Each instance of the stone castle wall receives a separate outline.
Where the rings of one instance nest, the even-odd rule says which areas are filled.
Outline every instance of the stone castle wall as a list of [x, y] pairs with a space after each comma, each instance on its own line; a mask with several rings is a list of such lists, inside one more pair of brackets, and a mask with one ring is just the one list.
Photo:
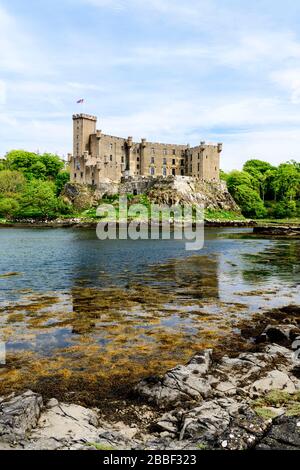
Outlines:
[[152, 177], [189, 176], [207, 181], [219, 181], [220, 155], [222, 148], [222, 144], [213, 145], [202, 142], [197, 146], [192, 148], [187, 145], [180, 145], [149, 142], [143, 138], [140, 143], [133, 142], [133, 137], [123, 138], [107, 135], [96, 129], [97, 117], [85, 114], [73, 115], [73, 155], [69, 155], [69, 159], [71, 175], [71, 181], [96, 186], [108, 182], [119, 183], [122, 177], [134, 177], [141, 176]]

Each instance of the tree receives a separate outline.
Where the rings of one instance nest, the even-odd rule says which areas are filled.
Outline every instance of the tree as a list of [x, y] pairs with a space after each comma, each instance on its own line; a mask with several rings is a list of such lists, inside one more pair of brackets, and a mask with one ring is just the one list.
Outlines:
[[228, 175], [227, 173], [220, 169], [220, 179], [223, 181], [227, 181]]
[[24, 173], [25, 177], [29, 179], [33, 179], [31, 178], [35, 176], [32, 174], [31, 167], [39, 161], [39, 156], [34, 153], [22, 150], [12, 150], [6, 154], [7, 167], [12, 170], [16, 170]]
[[276, 199], [283, 199], [288, 198], [291, 200], [295, 200], [299, 196], [300, 192], [300, 171], [296, 164], [287, 162], [289, 163], [280, 164], [277, 170], [272, 183], [273, 188], [276, 195]]
[[20, 199], [20, 211], [19, 215], [25, 217], [51, 217], [55, 215], [59, 204], [57, 198], [55, 194], [55, 185], [50, 182], [35, 180], [31, 180], [26, 186], [22, 195]]
[[295, 201], [287, 199], [283, 199], [282, 201], [277, 202], [273, 210], [273, 211], [272, 215], [277, 218], [281, 219], [282, 218], [289, 218], [293, 217], [297, 215], [297, 206]]
[[12, 216], [16, 213], [19, 208], [19, 205], [16, 199], [10, 198], [0, 198], [0, 217], [3, 217], [8, 218]]
[[253, 182], [251, 175], [247, 173], [248, 172], [233, 170], [235, 171], [230, 172], [227, 177], [227, 186], [229, 191], [234, 198], [236, 193], [239, 186], [242, 185], [248, 186], [248, 187], [253, 189], [253, 185], [255, 188], [255, 184]]
[[45, 154], [40, 155], [40, 160], [44, 165], [46, 169], [46, 175], [49, 177], [56, 178], [59, 173], [64, 167], [64, 162], [56, 155], [48, 153], [43, 153]]
[[14, 170], [4, 170], [0, 171], [0, 194], [4, 195], [5, 196], [9, 196], [22, 191], [25, 185], [26, 181], [22, 173], [19, 172]]
[[243, 214], [247, 217], [262, 218], [266, 216], [267, 212], [266, 207], [265, 209], [264, 204], [256, 190], [253, 189], [248, 186], [249, 185], [243, 184], [237, 187], [235, 194], [235, 199], [241, 209]]
[[64, 187], [66, 183], [68, 183], [70, 180], [70, 174], [68, 171], [64, 170], [57, 174], [55, 181], [56, 187], [56, 194], [59, 195]]
[[64, 167], [64, 162], [56, 155], [47, 153], [40, 155], [35, 153], [22, 150], [13, 150], [7, 154], [6, 157], [7, 167], [12, 170], [17, 170], [23, 173], [28, 180], [37, 179], [55, 179], [57, 175]]
[[274, 174], [275, 167], [267, 162], [255, 159], [247, 161], [244, 165], [243, 170], [244, 171], [251, 175], [254, 182], [260, 192], [261, 198], [265, 201], [265, 195], [269, 188], [270, 190], [270, 185], [272, 178]]

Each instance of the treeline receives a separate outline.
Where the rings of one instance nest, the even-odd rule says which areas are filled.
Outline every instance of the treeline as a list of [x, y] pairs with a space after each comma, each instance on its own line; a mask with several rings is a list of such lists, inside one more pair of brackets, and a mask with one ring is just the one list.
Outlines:
[[245, 163], [242, 171], [235, 170], [227, 174], [221, 171], [221, 179], [226, 180], [229, 191], [241, 209], [244, 216], [252, 218], [271, 218], [278, 219], [300, 217], [300, 163], [293, 160], [279, 165], [278, 167], [273, 166], [267, 162], [255, 159], [251, 159]]
[[65, 163], [56, 155], [46, 153], [42, 154], [38, 154], [21, 150], [14, 150], [6, 154], [5, 159], [0, 161], [0, 217], [5, 218], [50, 218], [64, 214], [68, 215], [71, 210], [70, 206], [66, 204], [61, 196], [62, 187], [69, 181], [69, 172], [65, 170]]
[[[14, 150], [6, 154], [5, 160], [0, 160], [0, 217], [9, 219], [28, 218], [53, 218], [64, 215], [74, 215], [74, 208], [62, 196], [62, 190], [69, 179], [69, 173], [65, 168], [65, 163], [56, 155], [46, 153], [40, 154], [19, 150]], [[246, 162], [242, 171], [235, 170], [229, 173], [221, 172], [221, 178], [227, 182], [228, 189], [240, 207], [244, 216], [252, 218], [287, 218], [300, 217], [300, 163], [293, 161], [286, 162], [276, 167], [264, 161], [253, 159]]]

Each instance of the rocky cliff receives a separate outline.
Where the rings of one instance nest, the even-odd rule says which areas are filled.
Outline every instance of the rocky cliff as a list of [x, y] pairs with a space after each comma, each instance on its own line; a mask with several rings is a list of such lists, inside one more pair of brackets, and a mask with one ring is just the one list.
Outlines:
[[192, 205], [203, 204], [206, 209], [240, 212], [239, 208], [228, 191], [225, 182], [207, 182], [195, 178], [180, 176], [164, 178], [131, 177], [123, 180], [119, 185], [108, 181], [101, 183], [100, 187], [95, 190], [83, 185], [75, 183], [69, 183], [64, 187], [63, 196], [66, 202], [70, 202], [78, 209], [83, 209], [89, 206], [96, 206], [98, 201], [105, 196], [110, 196], [118, 194], [146, 194], [151, 202], [159, 204], [187, 204]]

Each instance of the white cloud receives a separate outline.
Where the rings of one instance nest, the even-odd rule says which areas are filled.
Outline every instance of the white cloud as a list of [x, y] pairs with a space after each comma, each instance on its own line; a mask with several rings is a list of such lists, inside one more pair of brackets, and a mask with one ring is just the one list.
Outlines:
[[275, 83], [277, 84], [290, 94], [291, 100], [294, 104], [300, 103], [300, 67], [296, 68], [277, 71], [273, 73], [271, 77], [272, 77]]
[[0, 81], [0, 105], [2, 105], [6, 103], [6, 85], [5, 81], [1, 80]]

